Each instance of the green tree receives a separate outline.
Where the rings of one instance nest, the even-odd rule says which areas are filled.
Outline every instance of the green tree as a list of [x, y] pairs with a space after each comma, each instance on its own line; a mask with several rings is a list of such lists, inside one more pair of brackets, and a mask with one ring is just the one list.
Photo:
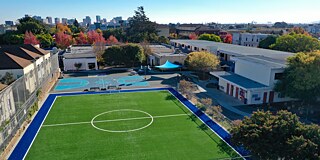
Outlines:
[[37, 20], [30, 17], [25, 17], [20, 19], [19, 20], [19, 24], [17, 25], [17, 29], [18, 33], [23, 34], [27, 31], [29, 31], [35, 34], [39, 34], [48, 33], [48, 27], [44, 24], [41, 22]]
[[22, 44], [23, 44], [24, 40], [24, 34], [7, 33], [6, 33], [5, 33], [2, 38], [3, 44], [11, 45]]
[[277, 37], [272, 35], [269, 36], [264, 39], [260, 41], [258, 46], [259, 48], [270, 49], [270, 46], [276, 42]]
[[222, 42], [221, 38], [218, 36], [214, 34], [201, 34], [198, 38], [198, 40], [204, 40], [218, 42]]
[[320, 44], [319, 40], [310, 36], [303, 34], [298, 34], [293, 33], [285, 35], [284, 35], [277, 38], [275, 44], [273, 44], [269, 47], [275, 50], [285, 51], [290, 52], [296, 53], [301, 52], [309, 52], [314, 51], [320, 49]]
[[103, 33], [103, 37], [106, 39], [108, 39], [111, 35], [115, 37], [121, 42], [126, 42], [127, 40], [127, 36], [125, 32], [124, 33], [123, 29], [119, 28], [114, 28], [116, 29], [112, 29], [104, 30]]
[[11, 84], [14, 80], [13, 74], [8, 72], [7, 71], [3, 77], [2, 78], [0, 74], [0, 79], [1, 77], [0, 82], [7, 85]]
[[129, 26], [127, 30], [126, 31], [127, 34], [130, 42], [133, 42], [138, 43], [146, 40], [150, 42], [155, 36], [153, 35], [157, 35], [156, 23], [150, 21], [148, 17], [146, 15], [143, 7], [141, 5], [136, 12], [135, 10], [135, 14], [129, 22]]
[[124, 49], [122, 49], [124, 53], [124, 56], [127, 62], [129, 62], [129, 65], [130, 63], [132, 67], [136, 66], [136, 63], [140, 63], [140, 64], [144, 62], [146, 59], [146, 58], [144, 54], [142, 46], [137, 44], [126, 44], [128, 45], [123, 45], [122, 48]]
[[167, 37], [161, 36], [158, 38], [158, 42], [160, 43], [169, 44], [170, 42], [170, 41]]
[[37, 38], [40, 42], [40, 46], [43, 48], [48, 48], [52, 46], [54, 41], [51, 35], [49, 34], [40, 34], [36, 36]]
[[270, 111], [267, 112], [259, 111], [253, 113], [251, 117], [245, 117], [243, 121], [238, 125], [234, 126], [231, 130], [231, 140], [234, 144], [243, 146], [250, 151], [254, 158], [259, 159], [319, 159], [320, 157], [320, 140], [319, 142], [320, 134], [320, 130], [319, 126], [315, 125], [306, 125], [300, 122], [298, 116], [287, 111], [280, 111], [273, 115]]
[[320, 96], [320, 57], [320, 52], [304, 53], [298, 53], [294, 56], [288, 58], [288, 66], [285, 70], [281, 79], [276, 83], [275, 87], [275, 91], [279, 92], [284, 95], [290, 97], [299, 99], [308, 104], [318, 101], [317, 100]]
[[104, 60], [105, 63], [109, 65], [123, 65], [133, 67], [144, 62], [145, 60], [145, 56], [143, 50], [143, 49], [140, 45], [136, 44], [130, 44], [129, 42], [129, 44], [117, 46], [112, 46], [107, 48], [102, 56]]
[[217, 68], [220, 62], [219, 58], [215, 55], [211, 53], [207, 52], [193, 52], [189, 54], [188, 53], [187, 59], [186, 57], [185, 63], [190, 70], [202, 71], [203, 73], [211, 71]]

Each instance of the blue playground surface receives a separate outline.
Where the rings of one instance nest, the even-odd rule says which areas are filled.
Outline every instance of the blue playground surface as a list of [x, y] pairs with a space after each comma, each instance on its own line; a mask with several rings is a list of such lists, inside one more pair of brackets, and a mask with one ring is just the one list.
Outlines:
[[146, 82], [142, 76], [126, 76], [122, 77], [102, 76], [98, 76], [96, 77], [86, 77], [68, 78], [60, 79], [54, 89], [56, 91], [77, 90], [81, 90], [88, 89], [92, 87], [95, 87], [106, 88], [109, 86], [130, 87], [146, 87], [150, 85], [147, 81]]

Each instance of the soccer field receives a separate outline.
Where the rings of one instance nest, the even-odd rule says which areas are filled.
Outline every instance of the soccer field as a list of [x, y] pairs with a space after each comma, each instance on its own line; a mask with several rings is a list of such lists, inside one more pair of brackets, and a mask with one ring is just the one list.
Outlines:
[[107, 159], [111, 160], [134, 159], [157, 159], [161, 160], [166, 159], [221, 159], [240, 156], [205, 125], [174, 97], [167, 91], [156, 91], [152, 92], [146, 92], [124, 93], [68, 96], [57, 97], [42, 126], [25, 158], [30, 160], [69, 159]]

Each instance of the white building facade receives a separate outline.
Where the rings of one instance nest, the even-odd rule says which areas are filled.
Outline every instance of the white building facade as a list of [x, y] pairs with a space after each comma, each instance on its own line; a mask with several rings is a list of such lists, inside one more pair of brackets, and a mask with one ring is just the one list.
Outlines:
[[240, 45], [244, 46], [253, 47], [258, 47], [260, 41], [268, 37], [270, 34], [253, 33], [232, 33], [232, 44]]
[[[63, 59], [64, 71], [68, 71], [85, 70], [98, 70], [98, 66], [96, 57], [93, 51], [93, 50], [92, 46], [71, 46], [70, 49], [67, 50], [65, 54], [63, 54]], [[75, 64], [80, 64], [78, 68], [77, 68]]]
[[270, 50], [222, 43], [213, 42], [198, 40], [171, 40], [171, 44], [177, 48], [186, 50], [191, 52], [193, 51], [206, 50], [218, 56], [221, 62], [221, 66], [228, 66], [224, 71], [219, 71], [211, 72], [211, 74], [218, 79], [219, 89], [229, 95], [241, 101], [245, 104], [258, 104], [280, 102], [291, 100], [290, 98], [284, 97], [278, 93], [274, 92], [273, 89], [275, 84], [282, 76], [282, 74], [286, 66], [286, 58], [293, 55], [293, 53]]

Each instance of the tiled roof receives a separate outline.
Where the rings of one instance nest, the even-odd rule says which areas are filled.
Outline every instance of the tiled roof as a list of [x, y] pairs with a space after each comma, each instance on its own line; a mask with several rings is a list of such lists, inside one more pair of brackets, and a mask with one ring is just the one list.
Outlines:
[[0, 70], [3, 69], [22, 69], [27, 66], [34, 62], [38, 57], [41, 57], [46, 54], [50, 53], [34, 46], [30, 45], [7, 45], [5, 46], [0, 46]]
[[0, 83], [0, 91], [3, 90], [6, 86], [7, 88], [7, 85]]

